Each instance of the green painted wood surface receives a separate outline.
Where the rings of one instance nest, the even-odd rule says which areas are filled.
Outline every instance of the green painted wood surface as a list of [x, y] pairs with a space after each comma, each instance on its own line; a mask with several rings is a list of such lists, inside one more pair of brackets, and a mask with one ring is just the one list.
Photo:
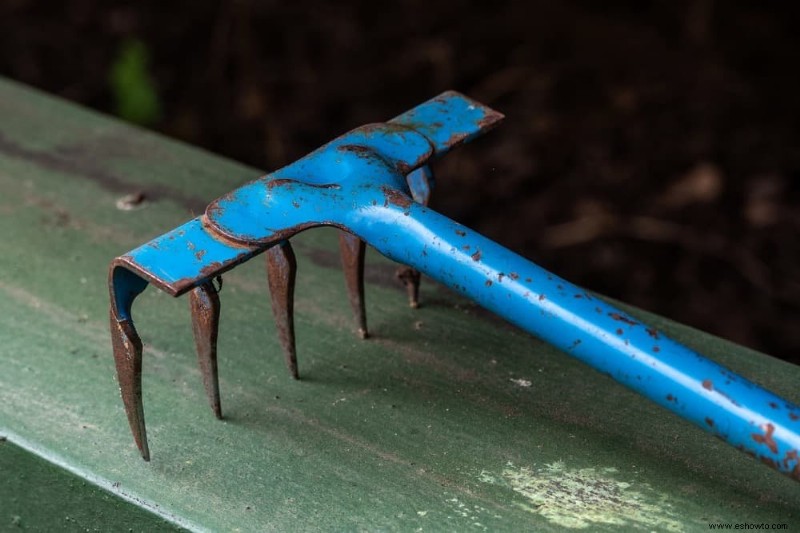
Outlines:
[[0, 531], [21, 531], [97, 532], [120, 531], [150, 533], [156, 531], [181, 531], [181, 529], [156, 516], [141, 507], [125, 501], [89, 482], [46, 461], [7, 441], [0, 441], [0, 470], [2, 477], [0, 484]]
[[[107, 330], [106, 268], [110, 259], [182, 222], [215, 197], [258, 175], [258, 171], [130, 127], [9, 82], [0, 81], [0, 402], [0, 432], [11, 441], [119, 496], [187, 528], [220, 531], [309, 530], [485, 531], [560, 530], [565, 527], [603, 529], [701, 530], [710, 522], [758, 522], [800, 524], [800, 487], [557, 351], [491, 317], [468, 302], [429, 282], [422, 285], [423, 308], [412, 311], [393, 278], [394, 265], [374, 254], [368, 255], [368, 312], [373, 338], [361, 342], [354, 336], [332, 230], [312, 230], [295, 239], [299, 270], [296, 311], [301, 382], [291, 381], [284, 367], [271, 320], [262, 261], [256, 259], [226, 275], [222, 298], [220, 368], [224, 421], [215, 421], [206, 403], [193, 349], [187, 303], [149, 288], [133, 310], [145, 344], [144, 396], [153, 461], [145, 464], [135, 451], [116, 386]], [[799, 368], [660, 318], [632, 311], [702, 352], [797, 402]], [[120, 196], [142, 190], [150, 200], [140, 210], [122, 211], [115, 206]]]

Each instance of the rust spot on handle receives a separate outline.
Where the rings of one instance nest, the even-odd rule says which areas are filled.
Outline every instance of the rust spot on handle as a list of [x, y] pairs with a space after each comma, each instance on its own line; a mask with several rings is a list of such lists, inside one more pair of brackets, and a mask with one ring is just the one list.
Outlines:
[[613, 320], [622, 322], [632, 326], [638, 325], [638, 322], [635, 321], [619, 313], [612, 312], [608, 314]]
[[765, 433], [766, 434], [762, 435], [755, 433], [752, 434], [752, 439], [757, 443], [766, 445], [774, 455], [778, 450], [777, 445], [773, 437], [775, 429], [775, 425], [768, 423], [765, 427]]
[[408, 208], [413, 204], [413, 200], [405, 194], [393, 188], [386, 186], [382, 186], [381, 189], [383, 191], [387, 204], [395, 205], [404, 208]]

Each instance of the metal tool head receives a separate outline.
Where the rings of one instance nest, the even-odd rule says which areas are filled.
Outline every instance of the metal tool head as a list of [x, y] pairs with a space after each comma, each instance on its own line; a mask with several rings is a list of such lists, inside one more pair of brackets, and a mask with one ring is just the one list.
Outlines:
[[[190, 306], [199, 362], [210, 403], [217, 417], [221, 416], [216, 356], [220, 303], [213, 281], [228, 270], [266, 250], [268, 279], [278, 333], [291, 374], [298, 378], [293, 322], [293, 296], [296, 262], [288, 239], [302, 231], [316, 226], [334, 226], [343, 230], [340, 242], [347, 289], [360, 337], [368, 337], [364, 304], [363, 268], [365, 244], [359, 233], [360, 222], [374, 210], [398, 205], [427, 204], [434, 179], [429, 164], [456, 147], [488, 131], [502, 120], [503, 115], [456, 92], [448, 91], [384, 123], [369, 124], [348, 132], [292, 164], [249, 183], [210, 203], [204, 214], [113, 260], [110, 267], [111, 329], [115, 359], [122, 396], [133, 434], [144, 458], [149, 459], [141, 391], [142, 345], [132, 319], [131, 309], [134, 299], [150, 284], [176, 297], [190, 291]], [[404, 278], [409, 285], [410, 303], [416, 305], [420, 273], [410, 268]]]

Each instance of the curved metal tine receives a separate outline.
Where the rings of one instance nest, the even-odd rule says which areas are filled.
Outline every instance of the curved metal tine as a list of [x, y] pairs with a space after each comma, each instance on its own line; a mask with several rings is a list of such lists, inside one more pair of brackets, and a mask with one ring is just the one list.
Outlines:
[[125, 269], [112, 262], [109, 274], [110, 304], [110, 330], [115, 364], [120, 391], [126, 413], [135, 442], [144, 460], [149, 461], [150, 457], [145, 424], [142, 394], [142, 365], [143, 345], [134, 325], [131, 314], [132, 305], [135, 299], [147, 286], [147, 282]]
[[[428, 205], [435, 182], [435, 178], [432, 170], [429, 165], [425, 165], [413, 171], [406, 177], [412, 197], [414, 201], [423, 205]], [[396, 271], [397, 278], [402, 281], [407, 290], [410, 307], [415, 308], [419, 307], [419, 289], [421, 280], [421, 276], [420, 272], [410, 267], [402, 267]]]
[[[220, 310], [219, 289], [210, 281], [193, 289], [189, 295], [189, 305], [192, 317], [192, 327], [196, 346], [198, 361], [203, 379], [204, 386], [211, 408], [218, 419], [222, 418], [219, 388], [217, 356], [217, 342], [219, 326]], [[221, 289], [221, 278], [218, 277]]]
[[364, 267], [366, 247], [366, 243], [356, 236], [348, 232], [341, 230], [339, 236], [342, 265], [344, 273], [348, 297], [357, 326], [357, 332], [360, 338], [364, 339], [368, 337], [365, 304], [364, 275]]
[[150, 456], [144, 416], [142, 396], [142, 343], [130, 319], [120, 319], [112, 306], [110, 317], [110, 327], [115, 363], [122, 399], [131, 430], [136, 444], [144, 460], [149, 462]]
[[278, 337], [284, 353], [287, 366], [294, 379], [299, 379], [296, 352], [293, 311], [294, 290], [297, 268], [296, 258], [288, 240], [282, 242], [266, 250], [267, 273], [272, 309], [278, 333]]

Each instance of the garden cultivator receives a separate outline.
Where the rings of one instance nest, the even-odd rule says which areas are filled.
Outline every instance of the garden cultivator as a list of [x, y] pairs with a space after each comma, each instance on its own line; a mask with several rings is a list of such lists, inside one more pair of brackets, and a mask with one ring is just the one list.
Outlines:
[[150, 284], [176, 297], [188, 292], [198, 357], [209, 400], [216, 416], [221, 417], [216, 355], [220, 305], [218, 290], [222, 273], [265, 251], [273, 313], [291, 374], [298, 377], [293, 325], [293, 298], [296, 264], [289, 238], [316, 225], [341, 228], [340, 241], [347, 290], [360, 336], [367, 337], [363, 275], [365, 243], [406, 267], [402, 273], [412, 306], [416, 305], [420, 273], [428, 275], [529, 332], [550, 343], [781, 472], [800, 480], [800, 408], [680, 344], [590, 293], [550, 273], [488, 239], [426, 207], [434, 181], [429, 165], [458, 145], [481, 135], [499, 123], [502, 115], [455, 92], [447, 92], [387, 122], [367, 125], [349, 132], [294, 163], [247, 184], [210, 203], [204, 214], [114, 260], [110, 266], [111, 332], [120, 388], [132, 433], [144, 459], [149, 459], [141, 391], [142, 344], [131, 317], [132, 302]]

